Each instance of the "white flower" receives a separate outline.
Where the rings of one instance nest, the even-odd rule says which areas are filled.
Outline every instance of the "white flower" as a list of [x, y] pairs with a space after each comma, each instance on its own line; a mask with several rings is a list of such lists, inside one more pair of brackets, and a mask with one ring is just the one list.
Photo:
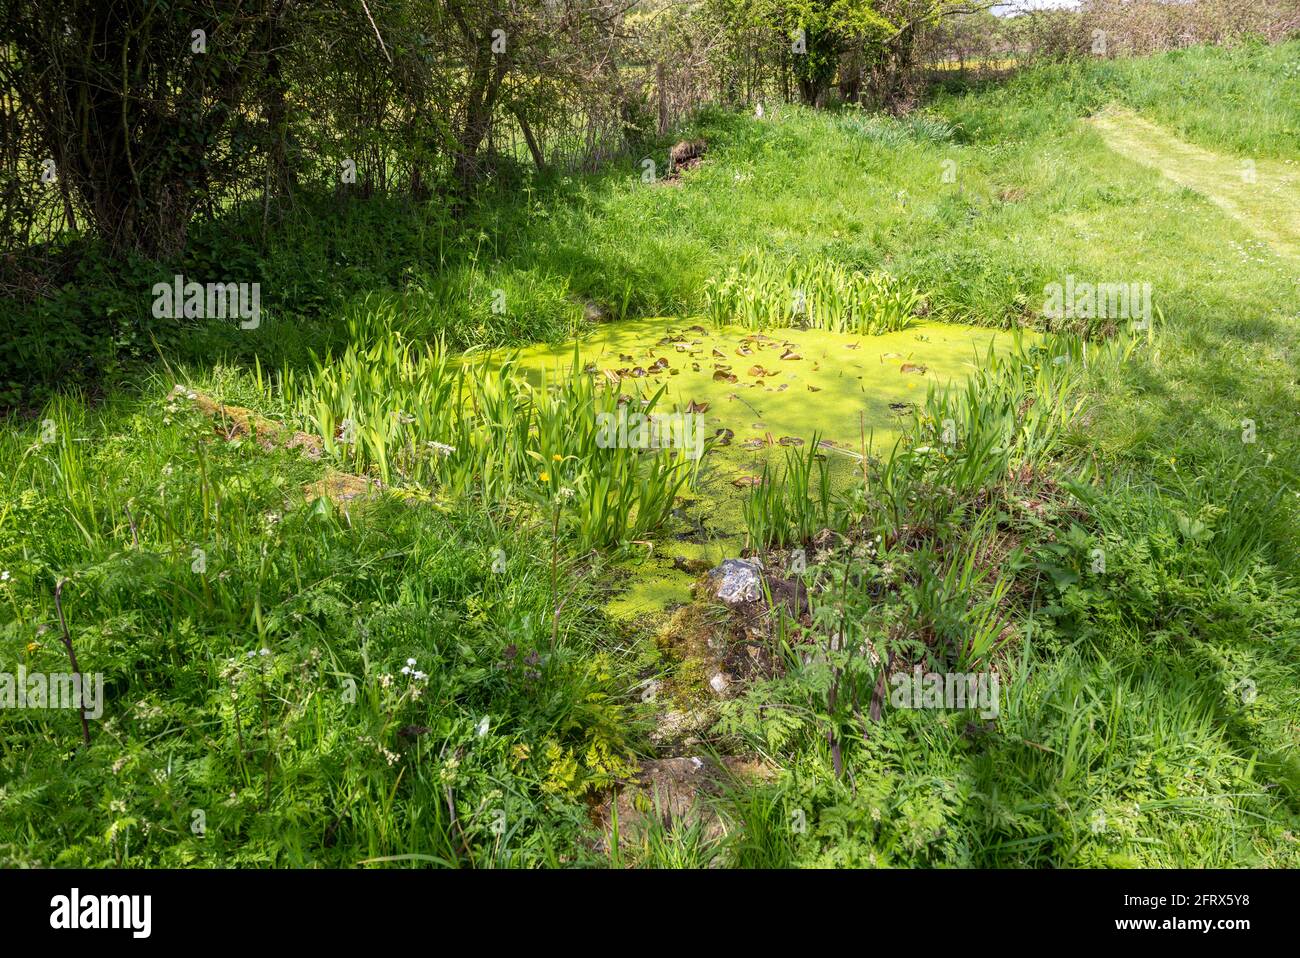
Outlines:
[[488, 733], [490, 725], [489, 716], [484, 716], [477, 725], [476, 730], [477, 737], [483, 737]]
[[269, 648], [262, 648], [259, 654], [264, 657], [271, 654]]
[[421, 671], [417, 671], [412, 674], [412, 678], [417, 681], [422, 681], [427, 679], [427, 674]]
[[426, 445], [436, 453], [445, 457], [455, 452], [455, 447], [445, 444], [433, 441], [427, 441]]
[[405, 666], [400, 670], [401, 674], [409, 675], [413, 672], [409, 666]]
[[10, 580], [11, 576], [9, 571], [5, 570], [6, 571], [0, 572], [0, 582], [6, 581]]
[[406, 665], [410, 667], [416, 666], [417, 662], [415, 658], [408, 658], [406, 661]]

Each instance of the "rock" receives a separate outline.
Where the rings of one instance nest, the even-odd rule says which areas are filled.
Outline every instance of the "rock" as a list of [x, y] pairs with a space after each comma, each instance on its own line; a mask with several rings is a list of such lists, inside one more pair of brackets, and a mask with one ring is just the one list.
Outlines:
[[269, 451], [279, 446], [298, 451], [312, 461], [319, 461], [325, 453], [321, 437], [298, 431], [291, 432], [278, 423], [260, 416], [247, 408], [220, 403], [208, 395], [177, 385], [169, 395], [169, 399], [188, 399], [205, 415], [213, 420], [217, 433], [228, 441], [253, 436], [261, 447]]
[[320, 437], [296, 430], [286, 444], [286, 448], [299, 451], [307, 458], [312, 461], [320, 461], [324, 454], [323, 444]]
[[331, 472], [323, 479], [302, 486], [306, 499], [311, 502], [319, 498], [326, 498], [336, 503], [345, 504], [377, 492], [380, 487], [377, 481], [360, 476], [336, 472]]
[[671, 148], [670, 155], [670, 165], [674, 169], [690, 164], [690, 161], [697, 161], [707, 149], [706, 141], [702, 140], [680, 141]]
[[651, 741], [658, 745], [676, 740], [684, 736], [690, 730], [698, 728], [701, 724], [692, 714], [685, 711], [674, 709], [670, 709], [658, 717], [656, 727], [650, 734]]
[[719, 816], [715, 806], [729, 781], [741, 780], [752, 783], [772, 780], [775, 770], [758, 760], [728, 756], [716, 760], [700, 756], [644, 760], [632, 779], [620, 783], [615, 797], [605, 802], [595, 810], [595, 818], [603, 826], [604, 836], [598, 847], [607, 852], [613, 840], [612, 827], [616, 813], [620, 839], [635, 843], [655, 821], [670, 830], [682, 825], [699, 827], [706, 841], [716, 841], [726, 833], [726, 824]]
[[762, 562], [760, 560], [726, 559], [721, 565], [710, 571], [709, 576], [714, 585], [715, 596], [728, 605], [736, 605], [760, 600], [763, 596]]

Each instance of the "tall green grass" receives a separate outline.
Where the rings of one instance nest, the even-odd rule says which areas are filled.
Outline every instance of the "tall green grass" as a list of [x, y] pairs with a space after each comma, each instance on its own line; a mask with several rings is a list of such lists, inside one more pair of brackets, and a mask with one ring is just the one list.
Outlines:
[[765, 463], [760, 480], [743, 503], [742, 512], [751, 546], [762, 549], [805, 543], [822, 530], [835, 524], [830, 470], [825, 453], [820, 450], [815, 433], [805, 448], [787, 447], [784, 451], [784, 464]]
[[706, 311], [717, 325], [737, 325], [754, 331], [794, 327], [824, 329], [832, 332], [876, 335], [908, 328], [926, 301], [921, 293], [882, 271], [864, 273], [824, 260], [805, 262], [792, 260], [783, 265], [771, 257], [750, 251], [730, 271], [708, 282], [704, 292]]
[[[338, 356], [324, 355], [305, 375], [286, 367], [279, 380], [279, 396], [321, 437], [326, 453], [344, 469], [373, 475], [385, 485], [426, 487], [453, 501], [475, 501], [489, 507], [507, 507], [514, 498], [540, 497], [556, 503], [558, 521], [583, 550], [614, 545], [644, 536], [668, 519], [677, 497], [695, 481], [700, 463], [684, 448], [649, 450], [602, 444], [601, 416], [617, 417], [622, 397], [582, 369], [575, 349], [572, 369], [556, 383], [531, 384], [509, 357], [449, 357], [442, 345], [409, 341], [398, 329], [380, 319], [354, 326], [354, 342]], [[641, 415], [653, 416], [664, 390], [628, 400]]]
[[[556, 553], [549, 501], [534, 511], [435, 507], [390, 494], [345, 508], [304, 498], [301, 487], [325, 468], [289, 450], [264, 450], [250, 438], [219, 438], [209, 420], [159, 379], [144, 398], [117, 396], [94, 408], [73, 399], [56, 400], [33, 423], [0, 431], [0, 671], [54, 672], [68, 669], [52, 598], [62, 580], [62, 610], [82, 669], [104, 675], [105, 709], [84, 749], [76, 712], [38, 709], [0, 711], [0, 862], [10, 866], [158, 867], [215, 866], [306, 867], [525, 866], [580, 861], [587, 796], [630, 772], [640, 732], [624, 690], [634, 682], [634, 664], [606, 647], [588, 561], [579, 575], [569, 549]], [[176, 372], [194, 390], [252, 404], [259, 392], [250, 376]]]

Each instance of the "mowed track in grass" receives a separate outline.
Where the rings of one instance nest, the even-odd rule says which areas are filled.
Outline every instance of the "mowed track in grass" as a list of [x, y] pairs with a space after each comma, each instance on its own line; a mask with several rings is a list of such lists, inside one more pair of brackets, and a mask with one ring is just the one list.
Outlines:
[[1164, 177], [1203, 196], [1267, 242], [1279, 254], [1300, 263], [1300, 171], [1295, 164], [1267, 158], [1246, 158], [1226, 155], [1185, 142], [1167, 130], [1127, 110], [1110, 108], [1090, 120], [1112, 150], [1132, 160], [1159, 171]]

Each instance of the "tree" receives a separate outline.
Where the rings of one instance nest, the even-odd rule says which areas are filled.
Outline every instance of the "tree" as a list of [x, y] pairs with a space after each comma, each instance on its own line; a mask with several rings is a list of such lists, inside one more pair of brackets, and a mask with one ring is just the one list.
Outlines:
[[280, 11], [281, 0], [252, 0], [242, 3], [194, 2], [159, 3], [146, 0], [54, 0], [38, 5], [16, 0], [0, 3], [0, 46], [10, 53], [0, 64], [0, 84], [12, 90], [22, 110], [34, 120], [31, 165], [51, 160], [53, 173], [87, 213], [93, 228], [116, 250], [165, 255], [183, 248], [192, 210], [212, 183], [228, 178], [250, 155], [228, 132], [240, 119], [238, 112], [245, 86], [264, 74], [267, 62], [266, 40]]
[[808, 105], [823, 106], [845, 55], [887, 35], [890, 25], [877, 11], [877, 0], [771, 0], [771, 18], [790, 39], [794, 72], [802, 101]]

